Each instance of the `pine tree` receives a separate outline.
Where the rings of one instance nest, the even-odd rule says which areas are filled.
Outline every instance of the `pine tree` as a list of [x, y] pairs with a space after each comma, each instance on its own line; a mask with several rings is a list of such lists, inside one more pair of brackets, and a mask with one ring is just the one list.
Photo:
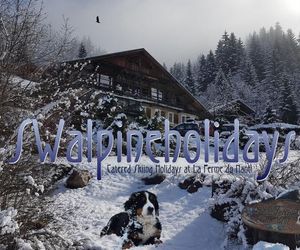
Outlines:
[[164, 61], [163, 66], [168, 72], [168, 68], [166, 64], [165, 63]]
[[278, 46], [275, 47], [270, 51], [267, 58], [266, 57], [265, 74], [265, 80], [264, 78], [262, 82], [263, 84], [263, 90], [265, 93], [272, 94], [272, 97], [271, 97], [267, 99], [272, 99], [273, 106], [275, 109], [279, 109], [280, 105], [280, 100], [279, 100], [281, 88], [281, 84], [283, 77], [285, 69], [282, 61], [280, 55], [280, 50]]
[[242, 74], [242, 78], [248, 85], [253, 87], [254, 89], [258, 83], [258, 80], [256, 72], [251, 60], [248, 56], [245, 56], [244, 63], [243, 61]]
[[[206, 57], [200, 56], [197, 62], [190, 67], [176, 62], [170, 70], [173, 75], [178, 75], [181, 83], [188, 84], [188, 88], [196, 95], [207, 100], [210, 107], [216, 101], [219, 103], [236, 98], [242, 99], [259, 113], [259, 117], [263, 117], [264, 109], [266, 112], [269, 104], [272, 107], [269, 112], [276, 110], [280, 116], [283, 112], [279, 113], [280, 110], [287, 109], [286, 102], [283, 106], [282, 99], [283, 83], [286, 74], [289, 80], [288, 86], [291, 93], [299, 93], [300, 87], [300, 35], [298, 41], [291, 29], [284, 32], [279, 23], [274, 26], [267, 30], [262, 28], [258, 34], [254, 33], [250, 35], [244, 46], [242, 40], [237, 38], [233, 32], [229, 35], [226, 31], [218, 42], [216, 52], [209, 51]], [[300, 110], [300, 103], [299, 98], [292, 98], [292, 100], [298, 110]], [[290, 104], [287, 106], [293, 106], [291, 100], [287, 99]], [[194, 80], [194, 85], [190, 79]], [[285, 116], [284, 120], [289, 120]], [[269, 100], [271, 104], [266, 103]], [[225, 94], [226, 98], [222, 98]]]
[[78, 58], [83, 58], [87, 57], [87, 54], [86, 49], [83, 43], [81, 43], [79, 49], [78, 54]]
[[184, 84], [185, 78], [185, 65], [182, 63], [174, 63], [174, 65], [170, 68], [170, 72], [174, 78], [182, 84]]
[[249, 56], [254, 67], [259, 81], [261, 81], [265, 78], [264, 59], [264, 54], [260, 44], [258, 36], [255, 33], [251, 36], [248, 47], [249, 55]]
[[294, 34], [291, 29], [288, 29], [285, 38], [286, 42], [284, 43], [286, 44], [285, 47], [287, 51], [285, 54], [287, 58], [286, 57], [287, 62], [288, 60], [287, 67], [290, 73], [299, 73], [300, 69], [300, 49], [298, 45], [297, 40]]
[[206, 81], [207, 85], [208, 85], [213, 82], [215, 78], [217, 73], [217, 68], [214, 53], [210, 50], [206, 58]]
[[282, 121], [288, 123], [293, 124], [297, 124], [299, 119], [299, 116], [297, 106], [294, 100], [294, 97], [290, 87], [290, 82], [287, 76], [283, 80], [281, 92], [281, 117]]
[[148, 123], [148, 119], [146, 114], [145, 109], [140, 103], [139, 105], [135, 119], [135, 122], [140, 126], [146, 126]]
[[263, 118], [262, 119], [264, 124], [268, 124], [278, 122], [279, 120], [279, 116], [277, 110], [275, 110], [272, 106], [271, 102], [269, 101], [268, 100], [267, 107], [264, 112]]
[[164, 131], [164, 124], [165, 118], [161, 116], [160, 116], [158, 112], [155, 112], [154, 116], [149, 120], [147, 127], [148, 130], [158, 130], [162, 132]]
[[244, 47], [242, 42], [241, 39], [237, 39], [234, 33], [231, 33], [229, 37], [226, 31], [218, 43], [216, 51], [216, 59], [218, 67], [222, 69], [226, 76], [230, 71], [233, 74], [238, 73], [239, 70], [244, 56]]
[[226, 74], [228, 73], [230, 68], [229, 61], [229, 57], [230, 57], [228, 48], [229, 38], [228, 33], [225, 31], [223, 35], [221, 40], [219, 40], [215, 54], [216, 56], [216, 60], [218, 67], [222, 69], [222, 71]]
[[233, 99], [232, 96], [233, 92], [231, 84], [229, 80], [225, 75], [222, 69], [219, 69], [219, 70], [216, 77], [214, 85], [216, 90], [217, 94], [218, 95], [213, 98], [220, 104], [225, 104], [232, 100]]
[[186, 77], [184, 82], [186, 87], [193, 93], [195, 93], [195, 84], [193, 76], [192, 69], [191, 61], [189, 60], [187, 64], [186, 71]]
[[208, 83], [207, 78], [207, 71], [206, 59], [204, 55], [202, 55], [198, 60], [196, 68], [196, 93], [199, 94], [205, 91], [206, 91]]
[[238, 71], [240, 65], [240, 61], [238, 47], [238, 43], [236, 38], [234, 34], [235, 33], [231, 33], [229, 38], [228, 45], [228, 49], [229, 59], [228, 57], [229, 68], [232, 73]]
[[237, 42], [236, 48], [237, 60], [237, 66], [239, 70], [240, 68], [241, 67], [244, 60], [246, 56], [245, 46], [244, 45], [240, 37]]

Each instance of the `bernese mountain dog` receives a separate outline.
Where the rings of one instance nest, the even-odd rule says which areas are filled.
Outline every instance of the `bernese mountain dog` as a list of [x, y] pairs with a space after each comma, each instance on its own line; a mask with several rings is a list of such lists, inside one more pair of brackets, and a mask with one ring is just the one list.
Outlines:
[[145, 245], [152, 244], [159, 244], [161, 243], [160, 239], [162, 227], [160, 222], [158, 218], [159, 214], [159, 206], [156, 195], [148, 191], [140, 191], [132, 194], [128, 200], [124, 204], [125, 211], [115, 215], [111, 218], [106, 226], [102, 229], [101, 233], [101, 237], [105, 235], [116, 234], [117, 236], [124, 237], [124, 241], [121, 249], [127, 249], [133, 246]]

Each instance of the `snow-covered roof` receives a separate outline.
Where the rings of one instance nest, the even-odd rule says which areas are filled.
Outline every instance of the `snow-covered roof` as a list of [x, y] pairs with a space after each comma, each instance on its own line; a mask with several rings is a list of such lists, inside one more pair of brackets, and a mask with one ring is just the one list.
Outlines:
[[236, 99], [231, 101], [214, 107], [209, 109], [209, 110], [210, 113], [214, 113], [219, 111], [230, 110], [230, 109], [235, 107], [237, 104], [245, 108], [251, 113], [255, 113], [255, 112], [250, 106], [245, 103], [240, 99]]

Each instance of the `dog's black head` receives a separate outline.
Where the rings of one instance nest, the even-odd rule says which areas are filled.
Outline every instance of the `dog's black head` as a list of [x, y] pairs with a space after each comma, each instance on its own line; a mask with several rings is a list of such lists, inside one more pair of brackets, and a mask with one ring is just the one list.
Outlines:
[[159, 207], [156, 195], [150, 192], [146, 191], [141, 191], [133, 193], [130, 197], [129, 200], [124, 203], [124, 207], [126, 211], [130, 211], [134, 216], [141, 216], [145, 217], [158, 216], [159, 214]]

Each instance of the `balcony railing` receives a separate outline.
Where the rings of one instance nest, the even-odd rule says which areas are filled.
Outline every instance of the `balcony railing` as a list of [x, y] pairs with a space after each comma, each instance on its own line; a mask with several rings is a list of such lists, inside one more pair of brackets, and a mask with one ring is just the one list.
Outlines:
[[[153, 98], [151, 95], [151, 87], [146, 94], [142, 89], [138, 88], [124, 88], [121, 83], [116, 82], [115, 81], [113, 85], [103, 85], [98, 84], [94, 85], [96, 87], [116, 94], [119, 95], [127, 97], [132, 97], [137, 99], [141, 99], [150, 101], [167, 105], [179, 107], [181, 106], [175, 98], [171, 98], [169, 97], [163, 92], [161, 101], [157, 98]], [[116, 87], [119, 85], [121, 88]]]

